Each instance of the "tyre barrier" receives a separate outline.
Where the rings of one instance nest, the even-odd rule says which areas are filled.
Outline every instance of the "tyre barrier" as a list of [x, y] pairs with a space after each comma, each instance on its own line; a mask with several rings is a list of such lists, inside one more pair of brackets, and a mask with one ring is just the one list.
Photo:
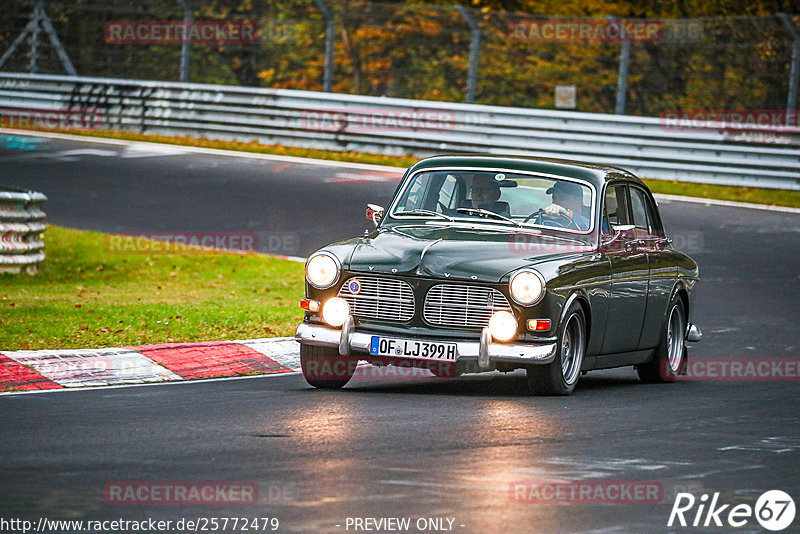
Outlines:
[[24, 273], [35, 274], [38, 270], [39, 264], [45, 259], [43, 235], [45, 228], [45, 213], [42, 209], [42, 205], [48, 198], [40, 192], [22, 190], [13, 188], [0, 187], [0, 272]]

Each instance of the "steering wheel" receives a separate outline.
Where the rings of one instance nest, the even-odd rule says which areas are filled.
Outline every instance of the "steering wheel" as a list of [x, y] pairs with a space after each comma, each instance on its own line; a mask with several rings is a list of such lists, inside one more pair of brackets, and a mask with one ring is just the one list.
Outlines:
[[542, 207], [538, 210], [530, 214], [522, 223], [527, 223], [529, 220], [534, 219], [534, 224], [540, 224], [544, 225], [546, 220], [561, 228], [568, 228], [572, 227], [577, 230], [581, 229], [574, 220], [568, 216], [562, 213], [552, 214], [546, 212]]

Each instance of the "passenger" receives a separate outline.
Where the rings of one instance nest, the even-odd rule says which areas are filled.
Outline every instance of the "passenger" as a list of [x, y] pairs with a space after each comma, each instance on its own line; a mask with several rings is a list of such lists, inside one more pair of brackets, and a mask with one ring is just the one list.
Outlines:
[[471, 190], [471, 200], [463, 202], [461, 207], [467, 207], [475, 209], [482, 209], [490, 211], [506, 217], [510, 217], [510, 210], [507, 202], [498, 201], [500, 194], [500, 184], [490, 176], [479, 176], [473, 178]]

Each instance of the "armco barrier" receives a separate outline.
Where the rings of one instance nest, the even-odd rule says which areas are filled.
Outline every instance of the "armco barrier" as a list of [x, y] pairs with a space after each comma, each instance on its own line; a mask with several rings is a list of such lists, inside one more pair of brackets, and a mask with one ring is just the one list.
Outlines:
[[45, 213], [40, 207], [47, 199], [43, 193], [0, 187], [0, 272], [26, 272], [30, 274], [37, 272], [39, 263], [44, 259], [44, 243], [41, 238], [45, 228]]
[[[643, 117], [449, 103], [303, 91], [182, 83], [8, 73], [0, 73], [0, 118], [3, 126], [119, 129], [158, 134], [198, 136], [327, 149], [420, 155], [458, 152], [529, 155], [575, 159], [620, 166], [647, 178], [775, 188], [800, 189], [800, 129], [790, 115], [789, 126], [752, 124], [690, 124], [688, 128], [676, 127], [665, 118]], [[786, 117], [779, 109], [771, 115]]]

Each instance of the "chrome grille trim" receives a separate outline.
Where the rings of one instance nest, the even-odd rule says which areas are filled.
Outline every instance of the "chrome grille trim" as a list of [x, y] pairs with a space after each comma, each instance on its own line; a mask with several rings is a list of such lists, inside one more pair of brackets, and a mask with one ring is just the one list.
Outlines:
[[[338, 296], [346, 300], [354, 317], [405, 322], [411, 320], [414, 315], [415, 303], [412, 289], [409, 284], [404, 281], [395, 279], [375, 277], [351, 277], [343, 283], [339, 291]], [[361, 289], [358, 294], [353, 294], [349, 288], [350, 282], [355, 279], [360, 283]]]
[[513, 312], [506, 297], [499, 291], [490, 287], [449, 284], [440, 284], [431, 288], [425, 298], [423, 315], [426, 322], [432, 325], [477, 328], [482, 328], [488, 326], [489, 320], [494, 312], [501, 310]]

